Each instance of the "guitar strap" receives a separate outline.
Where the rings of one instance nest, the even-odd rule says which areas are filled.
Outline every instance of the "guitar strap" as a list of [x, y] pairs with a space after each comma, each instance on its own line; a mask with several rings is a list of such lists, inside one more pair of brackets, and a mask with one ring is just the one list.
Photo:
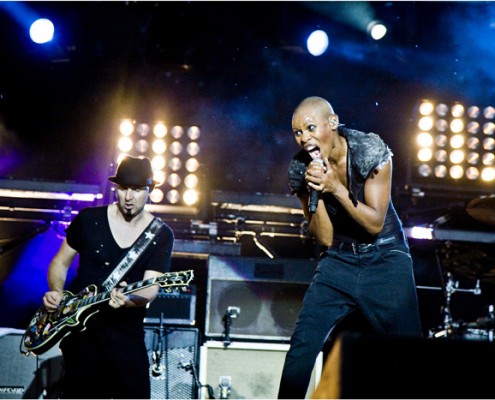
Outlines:
[[164, 225], [164, 223], [159, 217], [154, 217], [154, 219], [136, 241], [132, 247], [102, 284], [103, 288], [108, 292], [116, 286], [130, 269], [153, 240], [157, 234]]

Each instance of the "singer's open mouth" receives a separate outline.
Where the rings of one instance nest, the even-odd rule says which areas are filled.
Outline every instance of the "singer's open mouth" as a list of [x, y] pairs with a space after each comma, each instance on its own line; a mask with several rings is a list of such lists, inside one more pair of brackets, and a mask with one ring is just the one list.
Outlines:
[[321, 158], [321, 155], [320, 148], [316, 146], [307, 146], [305, 149], [309, 154], [313, 160]]

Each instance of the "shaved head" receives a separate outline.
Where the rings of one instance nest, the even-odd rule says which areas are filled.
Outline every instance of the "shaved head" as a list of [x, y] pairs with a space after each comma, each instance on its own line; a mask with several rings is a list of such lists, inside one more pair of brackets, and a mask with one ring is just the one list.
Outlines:
[[315, 96], [311, 96], [306, 98], [299, 103], [294, 112], [295, 113], [304, 108], [310, 107], [317, 111], [321, 115], [325, 118], [327, 118], [333, 114], [334, 114], [334, 110], [330, 103], [326, 100], [320, 97]]

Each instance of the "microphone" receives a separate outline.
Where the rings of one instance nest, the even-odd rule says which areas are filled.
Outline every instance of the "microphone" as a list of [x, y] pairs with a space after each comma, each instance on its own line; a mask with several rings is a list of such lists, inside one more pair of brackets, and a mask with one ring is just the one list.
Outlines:
[[[311, 189], [310, 193], [309, 208], [309, 212], [313, 215], [316, 211], [318, 203], [319, 194], [317, 190]], [[325, 165], [322, 159], [320, 158], [316, 158], [312, 160], [315, 161], [319, 163], [324, 167]]]
[[314, 189], [311, 189], [310, 193], [309, 210], [310, 213], [313, 214], [315, 213], [317, 208], [318, 202], [318, 191]]

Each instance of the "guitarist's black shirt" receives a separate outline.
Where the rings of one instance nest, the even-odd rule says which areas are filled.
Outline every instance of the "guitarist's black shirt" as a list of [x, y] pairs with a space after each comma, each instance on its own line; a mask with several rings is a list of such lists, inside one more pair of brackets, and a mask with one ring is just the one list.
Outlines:
[[[87, 309], [88, 313], [84, 318], [84, 329], [75, 329], [61, 340], [60, 345], [63, 354], [65, 368], [62, 383], [62, 398], [150, 398], [149, 358], [145, 342], [144, 319], [146, 307], [134, 307], [113, 309], [106, 300]], [[101, 285], [131, 248], [121, 248], [116, 242], [111, 232], [107, 215], [108, 206], [84, 208], [74, 219], [68, 228], [66, 238], [69, 245], [79, 253], [78, 269], [73, 280], [66, 289], [81, 298], [87, 287], [98, 286], [98, 293], [102, 293]], [[133, 265], [124, 278], [128, 285], [143, 281], [145, 269], [163, 272], [169, 272], [174, 237], [171, 228], [165, 225]]]
[[[110, 229], [107, 213], [108, 206], [84, 208], [74, 219], [68, 228], [66, 238], [69, 245], [79, 253], [79, 263], [76, 276], [67, 289], [75, 294], [92, 284], [98, 286], [98, 293], [102, 291], [101, 285], [112, 272], [116, 266], [127, 253], [130, 248], [121, 248], [116, 242]], [[124, 279], [129, 284], [143, 280], [145, 270], [153, 270], [167, 273], [170, 269], [171, 258], [174, 236], [170, 227], [166, 224], [160, 231], [148, 247], [130, 269]], [[111, 309], [106, 302], [98, 313], [87, 320], [88, 327], [92, 324], [109, 324], [115, 326], [131, 325], [137, 328], [142, 328], [143, 320], [145, 316], [146, 308], [142, 307], [133, 308]]]

